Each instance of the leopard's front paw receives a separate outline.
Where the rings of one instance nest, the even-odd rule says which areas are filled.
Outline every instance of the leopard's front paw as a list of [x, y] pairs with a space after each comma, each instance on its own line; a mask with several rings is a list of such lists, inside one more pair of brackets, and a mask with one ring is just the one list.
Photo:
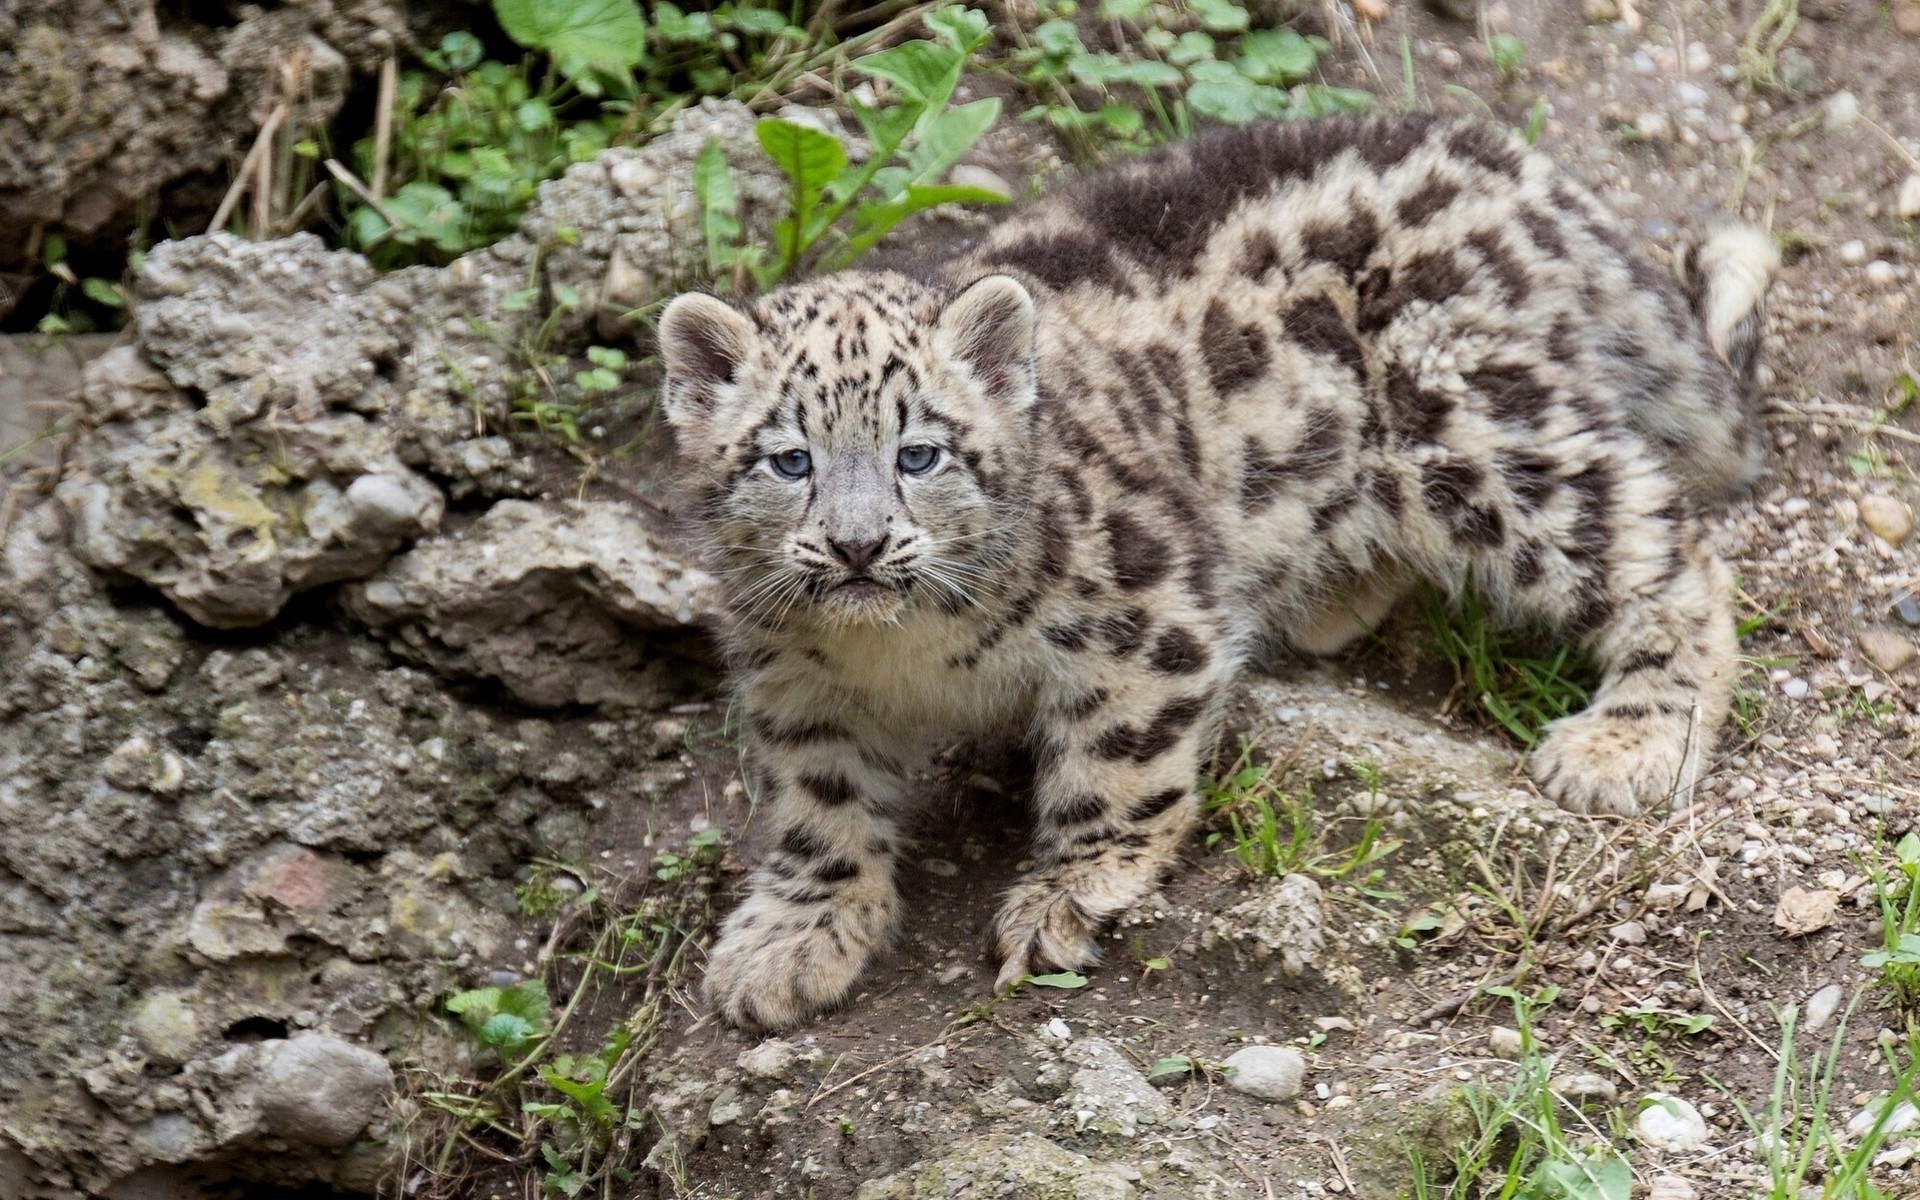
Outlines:
[[1691, 792], [1698, 757], [1697, 748], [1689, 745], [1690, 730], [1685, 717], [1654, 718], [1611, 714], [1603, 710], [1584, 712], [1552, 723], [1528, 762], [1529, 772], [1545, 794], [1572, 812], [1630, 815], [1677, 797], [1683, 801]]
[[1003, 963], [994, 986], [999, 990], [1036, 971], [1078, 969], [1096, 963], [1100, 957], [1095, 938], [1103, 921], [1083, 911], [1070, 891], [1057, 880], [1040, 875], [1020, 882], [1010, 893], [993, 921], [992, 941]]
[[862, 919], [861, 913], [829, 909], [817, 911], [764, 896], [753, 896], [729, 918], [709, 956], [704, 987], [708, 999], [727, 1022], [750, 1032], [788, 1029], [843, 1002], [885, 931], [885, 920]]

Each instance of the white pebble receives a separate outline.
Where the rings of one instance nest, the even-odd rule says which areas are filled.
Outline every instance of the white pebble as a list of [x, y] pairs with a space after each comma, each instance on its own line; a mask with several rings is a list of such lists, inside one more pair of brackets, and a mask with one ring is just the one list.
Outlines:
[[1072, 1036], [1070, 1027], [1060, 1018], [1056, 1017], [1049, 1020], [1046, 1026], [1046, 1033], [1053, 1038], [1062, 1041], [1070, 1041]]
[[1855, 239], [1842, 244], [1838, 250], [1838, 257], [1843, 264], [1850, 265], [1860, 265], [1867, 261], [1867, 251], [1864, 241]]
[[1692, 1104], [1684, 1099], [1664, 1092], [1655, 1092], [1648, 1095], [1636, 1120], [1636, 1130], [1642, 1141], [1656, 1149], [1674, 1152], [1683, 1152], [1695, 1149], [1705, 1143], [1708, 1131], [1704, 1118]]
[[1810, 686], [1806, 680], [1798, 678], [1791, 678], [1781, 685], [1781, 691], [1788, 699], [1799, 700], [1804, 698], [1809, 694]]
[[1896, 205], [1896, 215], [1902, 219], [1911, 219], [1920, 218], [1920, 172], [1907, 177], [1899, 190]]
[[1302, 1088], [1306, 1066], [1303, 1056], [1282, 1046], [1245, 1046], [1227, 1058], [1224, 1063], [1228, 1085], [1234, 1089], [1267, 1101], [1288, 1101], [1299, 1097]]
[[1868, 282], [1876, 286], [1885, 286], [1893, 282], [1896, 276], [1896, 271], [1892, 264], [1883, 260], [1874, 260], [1866, 265], [1864, 275]]

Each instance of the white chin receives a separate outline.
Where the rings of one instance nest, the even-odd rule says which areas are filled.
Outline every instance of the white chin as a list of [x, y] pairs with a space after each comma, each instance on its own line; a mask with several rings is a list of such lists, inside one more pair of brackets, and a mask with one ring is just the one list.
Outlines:
[[887, 623], [895, 619], [903, 605], [902, 596], [892, 589], [869, 583], [856, 583], [838, 588], [827, 595], [821, 606], [823, 613], [836, 622], [851, 625], [874, 625]]

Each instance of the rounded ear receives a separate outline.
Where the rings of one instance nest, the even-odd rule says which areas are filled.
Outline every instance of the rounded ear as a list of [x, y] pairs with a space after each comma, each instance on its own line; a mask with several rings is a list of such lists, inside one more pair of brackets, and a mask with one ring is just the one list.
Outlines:
[[663, 312], [658, 325], [658, 343], [667, 374], [662, 397], [667, 417], [677, 428], [709, 415], [721, 386], [733, 381], [755, 338], [755, 328], [748, 318], [715, 297], [701, 293], [687, 293], [673, 300]]
[[1037, 368], [1035, 360], [1035, 307], [1031, 296], [1017, 280], [1007, 275], [989, 275], [969, 285], [944, 308], [936, 323], [936, 344], [955, 359], [965, 363], [993, 400], [1020, 405], [1031, 403], [1037, 392]]

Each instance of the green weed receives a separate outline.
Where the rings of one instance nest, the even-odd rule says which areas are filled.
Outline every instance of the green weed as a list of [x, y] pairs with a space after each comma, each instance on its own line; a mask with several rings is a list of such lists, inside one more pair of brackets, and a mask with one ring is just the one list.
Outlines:
[[[1328, 820], [1314, 810], [1311, 791], [1283, 788], [1270, 765], [1254, 762], [1252, 747], [1243, 741], [1241, 753], [1230, 774], [1217, 781], [1201, 781], [1203, 808], [1227, 827], [1208, 833], [1208, 846], [1227, 845], [1244, 868], [1259, 877], [1299, 873], [1350, 883], [1364, 896], [1383, 900], [1402, 898], [1384, 886], [1384, 870], [1379, 863], [1402, 844], [1386, 835], [1384, 822], [1374, 814], [1379, 804], [1367, 803], [1356, 839], [1343, 849], [1331, 846], [1331, 834], [1346, 821]], [[1376, 801], [1381, 781], [1377, 765], [1365, 763], [1349, 768]]]
[[[429, 1160], [402, 1164], [407, 1176], [423, 1168], [433, 1180], [457, 1185], [462, 1148], [480, 1147], [495, 1159], [525, 1164], [539, 1177], [542, 1192], [572, 1197], [592, 1189], [604, 1195], [633, 1178], [625, 1159], [650, 1118], [635, 1089], [638, 1073], [664, 1022], [670, 992], [683, 981], [691, 951], [708, 929], [720, 846], [718, 830], [706, 830], [677, 852], [662, 852], [655, 860], [654, 877], [637, 897], [621, 904], [593, 885], [555, 909], [553, 918], [573, 934], [559, 939], [560, 951], [541, 964], [542, 976], [507, 987], [488, 987], [459, 993], [446, 1000], [445, 1009], [500, 1068], [491, 1077], [438, 1080], [417, 1095], [439, 1118], [439, 1152]], [[593, 1043], [578, 1029], [583, 1011], [613, 1003], [630, 1014]], [[575, 979], [557, 1010], [550, 996], [549, 982], [568, 975]], [[602, 996], [611, 987], [619, 988], [617, 1001]]]
[[[58, 234], [49, 234], [40, 242], [39, 252], [43, 268], [57, 281], [47, 310], [35, 325], [37, 332], [50, 338], [114, 328], [120, 324], [128, 297], [125, 287], [118, 281], [96, 276], [81, 276], [69, 262], [67, 241]], [[129, 259], [129, 272], [137, 273], [142, 255], [136, 247]]]
[[1895, 845], [1891, 871], [1886, 868], [1878, 846], [1864, 868], [1881, 916], [1883, 947], [1862, 957], [1862, 964], [1878, 973], [1877, 983], [1886, 990], [1894, 1005], [1910, 1013], [1920, 1008], [1920, 885], [1920, 834], [1909, 831]]
[[1072, 0], [1045, 0], [1035, 7], [1042, 20], [1030, 31], [1015, 27], [1019, 47], [1010, 60], [1021, 81], [1047, 98], [1022, 113], [1021, 120], [1046, 122], [1066, 134], [1082, 157], [1095, 158], [1103, 142], [1147, 142], [1187, 136], [1197, 116], [1236, 125], [1269, 118], [1285, 118], [1367, 110], [1374, 102], [1370, 93], [1309, 82], [1328, 42], [1287, 28], [1254, 29], [1250, 9], [1232, 0], [1190, 0], [1172, 5], [1143, 0], [1103, 0], [1098, 8], [1115, 48], [1090, 50], [1073, 18], [1078, 6]]
[[973, 55], [992, 38], [985, 15], [971, 8], [951, 7], [932, 11], [924, 20], [937, 39], [913, 41], [854, 60], [850, 68], [887, 87], [891, 100], [871, 107], [849, 97], [848, 102], [870, 145], [864, 161], [853, 162], [839, 139], [809, 126], [774, 118], [761, 119], [754, 130], [761, 148], [788, 178], [787, 213], [773, 224], [774, 244], [770, 258], [732, 245], [740, 230], [731, 199], [734, 190], [708, 149], [695, 182], [710, 264], [718, 275], [744, 266], [766, 287], [803, 265], [831, 269], [849, 264], [910, 215], [942, 203], [999, 203], [1006, 198], [994, 192], [938, 182], [999, 117], [1000, 101], [995, 97], [949, 107], [951, 96]]
[[1450, 605], [1442, 591], [1430, 586], [1423, 588], [1420, 596], [1434, 648], [1453, 670], [1457, 695], [1524, 748], [1535, 746], [1546, 724], [1586, 707], [1591, 697], [1596, 672], [1573, 648], [1563, 645], [1547, 657], [1523, 651], [1521, 639], [1499, 629], [1471, 589]]
[[[1629, 1200], [1634, 1182], [1628, 1162], [1587, 1120], [1575, 1104], [1555, 1094], [1549, 1086], [1557, 1060], [1541, 1051], [1534, 1033], [1534, 1016], [1555, 1002], [1559, 989], [1550, 987], [1530, 996], [1510, 987], [1492, 987], [1484, 993], [1511, 1001], [1522, 1046], [1511, 1080], [1503, 1089], [1480, 1083], [1463, 1089], [1477, 1132], [1456, 1147], [1445, 1167], [1429, 1164], [1418, 1150], [1409, 1150], [1414, 1177], [1413, 1200], [1467, 1200], [1484, 1196], [1504, 1200]], [[1562, 1121], [1563, 1111], [1587, 1125], [1583, 1136], [1570, 1136]]]
[[1902, 1103], [1912, 1103], [1916, 1078], [1916, 1043], [1910, 1034], [1901, 1052], [1891, 1043], [1881, 1045], [1885, 1066], [1893, 1082], [1890, 1092], [1867, 1110], [1874, 1114], [1866, 1128], [1853, 1135], [1845, 1122], [1836, 1123], [1832, 1111], [1834, 1079], [1843, 1053], [1846, 1027], [1860, 996], [1857, 992], [1845, 1015], [1837, 1022], [1828, 1051], [1802, 1066], [1796, 1039], [1798, 1014], [1791, 1006], [1780, 1014], [1781, 1042], [1771, 1093], [1764, 1112], [1756, 1115], [1740, 1098], [1718, 1082], [1714, 1083], [1729, 1099], [1753, 1132], [1765, 1177], [1759, 1200], [1889, 1200], [1908, 1193], [1885, 1191], [1869, 1179], [1869, 1171], [1891, 1133], [1890, 1122]]
[[1754, 86], [1767, 89], [1778, 88], [1777, 60], [1798, 24], [1798, 0], [1766, 0], [1765, 7], [1749, 28], [1740, 50], [1740, 70], [1745, 79]]

